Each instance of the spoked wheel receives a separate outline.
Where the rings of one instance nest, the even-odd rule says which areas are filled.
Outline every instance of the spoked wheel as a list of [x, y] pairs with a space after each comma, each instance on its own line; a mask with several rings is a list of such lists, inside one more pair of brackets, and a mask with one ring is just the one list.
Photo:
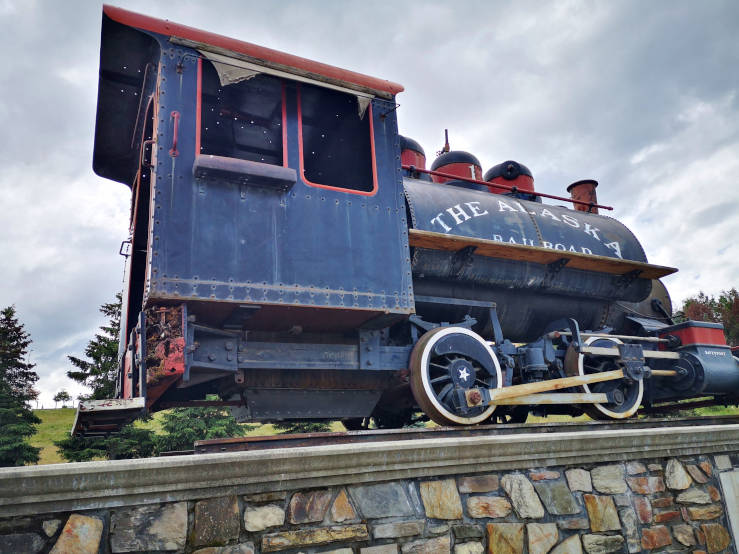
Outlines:
[[[598, 404], [583, 405], [583, 411], [594, 419], [623, 419], [633, 416], [637, 411], [642, 401], [644, 389], [643, 380], [636, 381], [624, 378], [610, 381], [581, 386], [582, 391], [586, 393], [612, 393], [615, 398], [614, 402]], [[619, 369], [615, 359], [611, 357], [579, 354], [575, 360], [566, 360], [566, 371], [569, 376], [581, 376]], [[611, 348], [623, 342], [616, 338], [607, 338], [591, 337], [585, 340], [585, 345]]]
[[482, 406], [471, 408], [466, 412], [459, 406], [461, 393], [473, 387], [488, 388], [500, 388], [502, 383], [500, 366], [494, 353], [482, 337], [470, 330], [462, 327], [441, 327], [432, 330], [423, 335], [414, 348], [410, 357], [411, 387], [414, 398], [423, 411], [436, 423], [442, 425], [467, 425], [476, 424], [486, 420], [493, 414], [496, 406]]

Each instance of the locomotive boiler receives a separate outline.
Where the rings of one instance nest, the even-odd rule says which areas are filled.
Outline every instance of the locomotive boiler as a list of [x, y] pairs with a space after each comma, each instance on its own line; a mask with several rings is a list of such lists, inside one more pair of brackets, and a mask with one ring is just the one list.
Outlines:
[[380, 427], [402, 426], [420, 418], [453, 425], [523, 420], [530, 411], [620, 419], [685, 398], [708, 397], [718, 404], [737, 403], [739, 368], [717, 324], [673, 321], [669, 296], [660, 279], [676, 269], [649, 264], [641, 244], [626, 226], [600, 212], [592, 179], [570, 184], [570, 199], [536, 192], [533, 174], [525, 165], [508, 159], [485, 172], [472, 154], [446, 149], [427, 170], [424, 151], [417, 142], [399, 135], [395, 99], [401, 85], [106, 5], [103, 12], [98, 101], [93, 166], [96, 174], [129, 186], [132, 191], [130, 239], [121, 246], [126, 262], [116, 399], [81, 402], [73, 432], [82, 435], [107, 434], [144, 412], [200, 403], [214, 395], [244, 421], [341, 419], [349, 429], [366, 425], [370, 418]]

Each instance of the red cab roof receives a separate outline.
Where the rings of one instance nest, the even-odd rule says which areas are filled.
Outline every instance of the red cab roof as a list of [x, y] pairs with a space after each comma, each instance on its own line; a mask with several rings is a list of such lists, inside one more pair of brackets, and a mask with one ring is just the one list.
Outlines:
[[250, 43], [226, 37], [168, 21], [147, 16], [105, 4], [103, 10], [105, 15], [118, 23], [167, 36], [176, 37], [238, 53], [263, 62], [269, 66], [295, 70], [303, 74], [307, 73], [356, 89], [368, 89], [382, 96], [392, 96], [404, 90], [402, 85], [307, 59]]

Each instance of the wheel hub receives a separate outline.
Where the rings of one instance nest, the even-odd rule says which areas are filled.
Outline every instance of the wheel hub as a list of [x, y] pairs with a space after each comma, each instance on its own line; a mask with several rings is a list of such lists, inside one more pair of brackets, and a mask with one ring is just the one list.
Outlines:
[[449, 373], [453, 383], [457, 387], [468, 389], [474, 385], [476, 373], [470, 362], [465, 359], [457, 359], [450, 364]]

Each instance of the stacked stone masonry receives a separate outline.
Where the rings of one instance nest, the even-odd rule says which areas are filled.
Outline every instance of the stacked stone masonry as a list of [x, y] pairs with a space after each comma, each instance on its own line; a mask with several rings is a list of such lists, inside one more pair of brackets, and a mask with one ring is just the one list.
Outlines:
[[730, 535], [725, 503], [738, 501], [724, 498], [718, 473], [733, 469], [733, 456], [720, 455], [613, 463], [576, 467], [553, 467], [437, 478], [404, 479], [379, 483], [260, 493], [68, 513], [41, 514], [0, 520], [0, 553], [73, 553], [180, 552], [204, 554], [250, 554], [262, 552], [357, 554], [421, 554], [444, 553], [465, 554], [590, 554], [660, 552], [708, 554], [737, 552]]

